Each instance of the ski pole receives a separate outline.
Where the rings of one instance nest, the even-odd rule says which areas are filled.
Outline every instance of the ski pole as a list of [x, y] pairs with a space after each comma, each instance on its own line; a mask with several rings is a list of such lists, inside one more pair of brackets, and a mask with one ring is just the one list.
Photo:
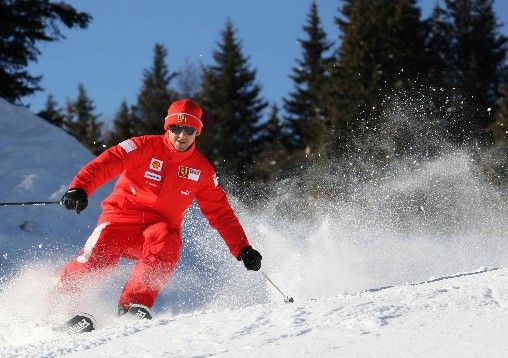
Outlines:
[[35, 206], [54, 205], [59, 205], [62, 203], [59, 201], [50, 201], [44, 202], [38, 201], [40, 202], [8, 202], [0, 203], [0, 206]]
[[273, 281], [269, 278], [265, 272], [261, 271], [260, 271], [269, 283], [279, 291], [284, 297], [284, 302], [288, 303], [289, 302], [293, 302], [293, 298], [291, 297], [289, 297], [283, 293]]

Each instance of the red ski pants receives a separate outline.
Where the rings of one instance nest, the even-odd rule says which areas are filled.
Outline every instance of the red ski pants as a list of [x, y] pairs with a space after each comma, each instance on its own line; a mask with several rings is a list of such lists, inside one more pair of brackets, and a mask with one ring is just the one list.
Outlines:
[[180, 231], [163, 222], [156, 223], [151, 225], [143, 224], [132, 224], [104, 222], [97, 226], [81, 250], [79, 256], [74, 260], [67, 263], [60, 272], [61, 288], [66, 292], [78, 292], [93, 281], [101, 278], [105, 274], [113, 270], [121, 257], [137, 260], [135, 265], [119, 299], [119, 305], [126, 306], [136, 303], [152, 307], [159, 290], [163, 288], [177, 264], [181, 245]]

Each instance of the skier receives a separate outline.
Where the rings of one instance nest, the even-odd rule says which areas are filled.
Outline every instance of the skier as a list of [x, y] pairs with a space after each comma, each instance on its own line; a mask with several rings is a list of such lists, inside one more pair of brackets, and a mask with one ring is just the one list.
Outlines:
[[202, 109], [190, 99], [181, 99], [172, 103], [164, 120], [165, 133], [161, 135], [148, 135], [130, 138], [107, 150], [82, 168], [72, 180], [67, 191], [60, 201], [68, 210], [75, 210], [78, 214], [87, 207], [88, 199], [97, 188], [116, 176], [120, 175], [111, 194], [101, 203], [102, 211], [95, 228], [77, 257], [65, 265], [59, 275], [59, 290], [68, 293], [79, 292], [90, 279], [98, 277], [114, 269], [121, 257], [137, 260], [118, 302], [118, 315], [129, 314], [151, 318], [151, 309], [158, 294], [168, 280], [178, 261], [181, 244], [181, 226], [184, 215], [194, 198], [208, 221], [220, 234], [234, 257], [242, 261], [247, 270], [260, 270], [262, 256], [250, 244], [219, 183], [213, 167], [195, 147], [195, 140], [202, 130]]

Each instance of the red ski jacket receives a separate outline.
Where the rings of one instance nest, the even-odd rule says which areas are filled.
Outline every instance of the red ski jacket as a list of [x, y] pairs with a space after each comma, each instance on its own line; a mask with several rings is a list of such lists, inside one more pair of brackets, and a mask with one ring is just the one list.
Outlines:
[[228, 246], [233, 256], [238, 257], [239, 251], [249, 244], [244, 231], [232, 209], [224, 192], [219, 184], [213, 167], [193, 145], [186, 152], [178, 152], [169, 142], [166, 135], [148, 135], [129, 139], [107, 150], [82, 168], [70, 183], [70, 188], [81, 188], [90, 196], [99, 187], [116, 176], [120, 175], [112, 193], [102, 203], [102, 211], [98, 223], [107, 222], [154, 223], [164, 221], [179, 231], [185, 213], [195, 197], [202, 212], [209, 222], [220, 234]]

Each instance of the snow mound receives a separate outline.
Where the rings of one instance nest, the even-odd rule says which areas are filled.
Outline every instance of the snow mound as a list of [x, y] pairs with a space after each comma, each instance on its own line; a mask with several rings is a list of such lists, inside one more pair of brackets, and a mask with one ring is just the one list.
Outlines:
[[[58, 201], [67, 188], [68, 184], [77, 171], [94, 156], [71, 136], [32, 113], [25, 107], [15, 106], [0, 98], [0, 171], [0, 202], [47, 201]], [[67, 253], [81, 245], [89, 230], [94, 227], [99, 211], [99, 204], [111, 187], [106, 187], [92, 196], [88, 209], [78, 216], [65, 210], [59, 206], [16, 206], [0, 207], [0, 215], [4, 218], [0, 222], [0, 275], [9, 271], [21, 261], [28, 261], [36, 257]]]

